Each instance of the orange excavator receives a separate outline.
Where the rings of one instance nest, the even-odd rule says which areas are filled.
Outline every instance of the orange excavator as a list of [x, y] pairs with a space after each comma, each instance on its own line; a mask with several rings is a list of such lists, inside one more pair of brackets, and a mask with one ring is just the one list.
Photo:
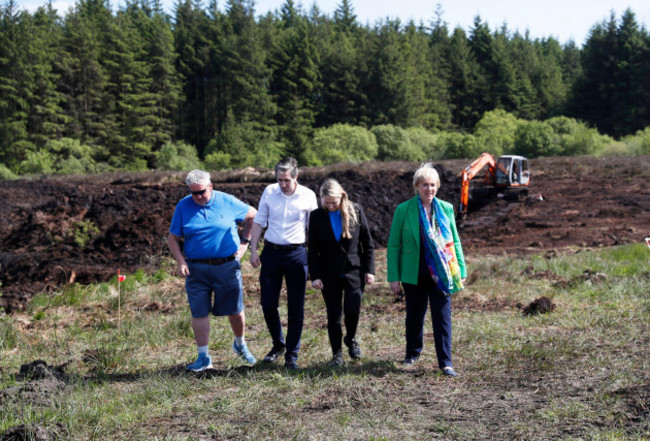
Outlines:
[[484, 177], [483, 182], [484, 188], [496, 193], [514, 188], [518, 188], [517, 197], [521, 194], [526, 194], [528, 190], [519, 187], [528, 187], [530, 179], [530, 172], [527, 158], [515, 155], [502, 155], [496, 162], [492, 155], [484, 152], [481, 156], [461, 171], [461, 179], [460, 213], [463, 218], [467, 215], [470, 195], [470, 182], [474, 176], [487, 166], [487, 170]]

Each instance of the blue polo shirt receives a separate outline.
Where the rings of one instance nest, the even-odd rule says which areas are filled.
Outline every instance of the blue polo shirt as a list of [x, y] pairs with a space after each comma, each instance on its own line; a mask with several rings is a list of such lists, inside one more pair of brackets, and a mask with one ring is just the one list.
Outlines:
[[186, 196], [176, 205], [169, 232], [184, 239], [184, 253], [187, 258], [194, 259], [203, 259], [228, 257], [236, 252], [240, 244], [236, 222], [242, 222], [249, 210], [249, 205], [231, 195], [213, 190], [210, 200], [206, 205], [202, 206], [194, 202], [191, 195]]

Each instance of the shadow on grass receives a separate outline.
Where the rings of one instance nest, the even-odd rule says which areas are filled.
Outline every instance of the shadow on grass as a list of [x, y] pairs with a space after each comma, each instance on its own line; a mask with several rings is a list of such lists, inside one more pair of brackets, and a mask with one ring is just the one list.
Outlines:
[[253, 371], [262, 372], [278, 372], [293, 376], [298, 376], [310, 378], [322, 377], [339, 376], [342, 374], [351, 375], [369, 375], [377, 377], [383, 377], [390, 373], [400, 372], [394, 362], [386, 360], [370, 360], [366, 361], [351, 362], [342, 367], [329, 367], [326, 362], [308, 365], [295, 370], [287, 370], [283, 365], [266, 364], [262, 363], [255, 366]]
[[417, 377], [431, 372], [420, 369], [405, 369], [398, 366], [394, 361], [384, 360], [373, 360], [348, 362], [344, 367], [331, 367], [325, 362], [307, 365], [295, 370], [289, 370], [279, 363], [275, 364], [260, 362], [253, 366], [240, 365], [228, 368], [208, 369], [201, 372], [187, 371], [185, 364], [180, 364], [156, 370], [146, 370], [129, 373], [110, 373], [99, 371], [82, 377], [64, 373], [65, 365], [57, 366], [49, 366], [41, 360], [22, 366], [21, 372], [16, 379], [28, 382], [49, 377], [54, 377], [66, 384], [79, 383], [99, 383], [132, 382], [155, 376], [170, 377], [184, 377], [192, 379], [206, 380], [219, 377], [230, 377], [237, 376], [246, 377], [266, 375], [270, 373], [302, 378], [323, 378], [339, 376], [371, 376], [380, 378], [390, 374], [402, 374]]
[[391, 373], [408, 372], [397, 367], [394, 362], [385, 360], [349, 363], [342, 367], [330, 367], [323, 363], [308, 365], [295, 370], [289, 370], [281, 364], [259, 363], [254, 366], [238, 366], [230, 368], [208, 369], [201, 372], [188, 371], [184, 364], [177, 365], [153, 371], [143, 371], [135, 373], [114, 374], [102, 373], [92, 376], [86, 376], [83, 381], [92, 382], [130, 382], [156, 375], [174, 377], [184, 377], [204, 380], [220, 377], [228, 377], [237, 376], [248, 377], [270, 373], [276, 373], [293, 377], [312, 378], [319, 378], [344, 375], [357, 375], [383, 377]]

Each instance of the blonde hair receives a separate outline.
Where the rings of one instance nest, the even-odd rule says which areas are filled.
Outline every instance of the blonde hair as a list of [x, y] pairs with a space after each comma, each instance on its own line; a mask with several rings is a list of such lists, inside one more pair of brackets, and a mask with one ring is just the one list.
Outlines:
[[325, 196], [341, 197], [341, 199], [339, 207], [340, 209], [342, 221], [342, 237], [350, 239], [352, 236], [350, 232], [351, 229], [359, 223], [358, 218], [353, 203], [348, 198], [347, 194], [339, 183], [335, 179], [327, 178], [320, 187], [320, 195], [322, 203]]
[[432, 178], [436, 186], [436, 194], [440, 187], [440, 179], [439, 175], [437, 171], [434, 167], [432, 163], [428, 162], [429, 163], [423, 163], [416, 171], [413, 177], [413, 187], [416, 194], [418, 193], [417, 187], [420, 183], [426, 179]]

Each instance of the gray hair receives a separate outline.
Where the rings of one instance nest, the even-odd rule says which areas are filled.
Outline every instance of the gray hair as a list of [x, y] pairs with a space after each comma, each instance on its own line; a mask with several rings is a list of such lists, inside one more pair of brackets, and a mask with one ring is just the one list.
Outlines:
[[197, 169], [196, 169], [189, 172], [186, 177], [186, 183], [188, 187], [194, 184], [201, 184], [208, 185], [211, 181], [210, 173]]
[[438, 190], [440, 187], [440, 178], [438, 173], [431, 162], [427, 163], [423, 163], [416, 171], [413, 177], [413, 187], [416, 194], [418, 193], [417, 187], [420, 183], [426, 179], [432, 178]]
[[276, 177], [279, 172], [284, 172], [289, 171], [292, 178], [296, 178], [298, 174], [297, 160], [292, 157], [287, 157], [280, 160], [275, 167], [275, 171]]

